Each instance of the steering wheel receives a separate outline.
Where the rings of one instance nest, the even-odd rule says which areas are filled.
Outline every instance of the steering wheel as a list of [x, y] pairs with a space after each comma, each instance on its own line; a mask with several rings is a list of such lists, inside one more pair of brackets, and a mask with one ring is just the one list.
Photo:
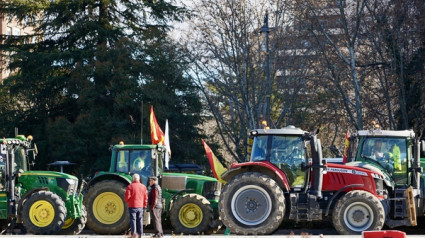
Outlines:
[[144, 162], [141, 158], [142, 157], [139, 157], [137, 158], [133, 161], [132, 166], [133, 171], [140, 171], [145, 167], [145, 163]]

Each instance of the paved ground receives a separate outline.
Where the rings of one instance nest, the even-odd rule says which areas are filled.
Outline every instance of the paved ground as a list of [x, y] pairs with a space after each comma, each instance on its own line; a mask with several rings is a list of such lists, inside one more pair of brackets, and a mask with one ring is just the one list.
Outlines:
[[[326, 223], [319, 223], [311, 226], [310, 228], [302, 228], [310, 226], [307, 224], [302, 224], [297, 226], [293, 224], [289, 224], [285, 227], [279, 230], [272, 235], [266, 236], [252, 236], [250, 237], [266, 238], [272, 236], [272, 237], [295, 238], [364, 238], [360, 235], [354, 236], [353, 235], [347, 236], [339, 235], [333, 227]], [[63, 236], [55, 235], [49, 236], [21, 235], [1, 235], [0, 237], [10, 237], [23, 238], [38, 237], [36, 238], [45, 237], [57, 237], [59, 238], [64, 237], [87, 238], [99, 238], [104, 237], [119, 238], [130, 237], [125, 235], [112, 235], [108, 236], [104, 235], [96, 235], [91, 230], [85, 229], [80, 235], [72, 236]], [[226, 229], [221, 229], [217, 234], [209, 235], [187, 235], [173, 234], [171, 230], [165, 229], [165, 238], [176, 238], [180, 237], [201, 238], [236, 238], [245, 237], [232, 234], [224, 235]], [[400, 230], [406, 233], [406, 238], [425, 238], [425, 227], [418, 226], [420, 227], [402, 227]], [[143, 238], [150, 238], [153, 231], [149, 227], [144, 229], [145, 234]], [[397, 236], [383, 235], [382, 234], [371, 237], [373, 238], [400, 238]], [[417, 224], [425, 224], [425, 223], [420, 222]], [[18, 233], [19, 229], [14, 231]]]

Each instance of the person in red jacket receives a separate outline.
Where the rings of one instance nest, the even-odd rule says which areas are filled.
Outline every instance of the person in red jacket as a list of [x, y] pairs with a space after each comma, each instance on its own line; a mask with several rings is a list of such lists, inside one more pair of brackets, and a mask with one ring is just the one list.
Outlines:
[[141, 183], [139, 174], [134, 174], [132, 177], [133, 182], [127, 186], [125, 194], [125, 200], [128, 205], [130, 218], [130, 222], [132, 238], [141, 237], [143, 233], [143, 212], [147, 207], [147, 201], [148, 199], [146, 186]]

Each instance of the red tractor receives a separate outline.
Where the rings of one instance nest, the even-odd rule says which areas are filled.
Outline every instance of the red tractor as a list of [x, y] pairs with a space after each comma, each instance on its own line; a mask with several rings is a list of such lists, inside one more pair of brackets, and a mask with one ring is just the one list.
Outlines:
[[383, 176], [380, 172], [341, 164], [327, 164], [322, 159], [321, 144], [315, 133], [310, 133], [294, 127], [290, 126], [280, 129], [256, 129], [249, 133], [253, 140], [252, 151], [249, 162], [234, 164], [221, 176], [226, 181], [219, 200], [219, 213], [224, 224], [232, 233], [244, 235], [264, 235], [273, 233], [284, 220], [300, 221], [318, 221], [326, 219], [331, 219], [334, 226], [340, 234], [359, 234], [363, 231], [370, 230], [379, 230], [383, 227], [386, 215], [382, 202], [385, 198], [383, 187]]

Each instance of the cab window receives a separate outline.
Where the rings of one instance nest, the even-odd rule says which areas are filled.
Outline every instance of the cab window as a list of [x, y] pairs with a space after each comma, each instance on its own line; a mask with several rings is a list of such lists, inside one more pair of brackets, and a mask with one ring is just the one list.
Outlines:
[[387, 169], [389, 173], [391, 173], [396, 183], [403, 184], [407, 183], [407, 162], [407, 147], [405, 138], [375, 138], [366, 138], [363, 144], [361, 153], [361, 157], [367, 157], [370, 159], [376, 160], [382, 166]]

